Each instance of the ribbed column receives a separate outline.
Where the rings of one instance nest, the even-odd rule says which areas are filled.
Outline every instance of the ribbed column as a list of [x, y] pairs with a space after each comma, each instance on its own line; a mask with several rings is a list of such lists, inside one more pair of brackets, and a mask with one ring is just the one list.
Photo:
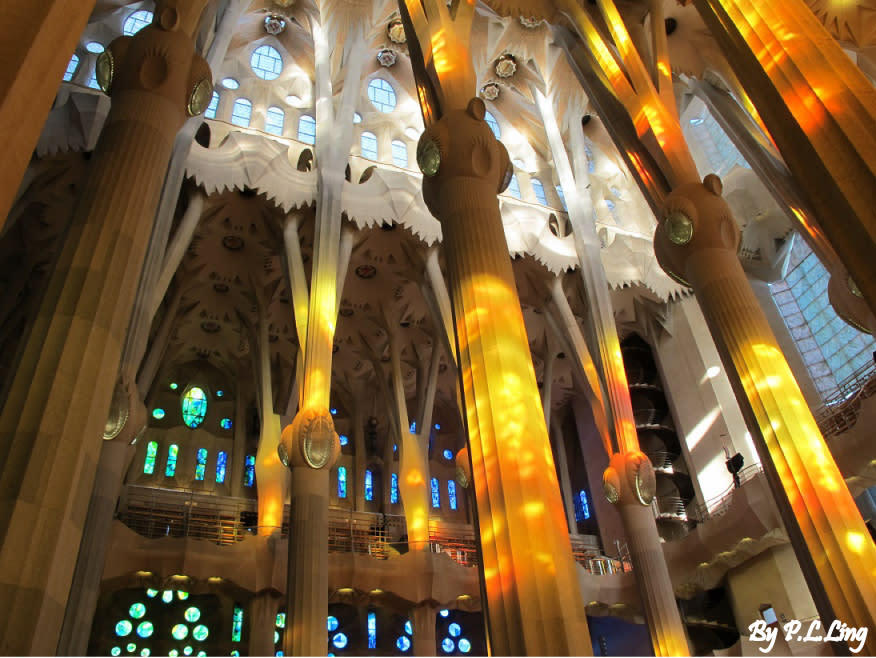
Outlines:
[[288, 607], [287, 624], [284, 645], [285, 654], [289, 656], [319, 656], [326, 652], [326, 618], [328, 607], [328, 512], [329, 470], [304, 467], [292, 468], [291, 501], [287, 590]]
[[[738, 230], [726, 203], [720, 198], [721, 185], [716, 176], [707, 176], [703, 184], [682, 185], [666, 199], [666, 211], [655, 234], [655, 249], [664, 269], [686, 279], [693, 288], [742, 409], [797, 556], [825, 627], [834, 618], [850, 626], [873, 628], [876, 617], [876, 583], [863, 575], [876, 573], [876, 549], [866, 527], [748, 283], [736, 255]], [[876, 639], [867, 636], [866, 652], [876, 652]]]
[[258, 594], [251, 599], [249, 605], [249, 638], [248, 647], [250, 656], [275, 656], [274, 634], [275, 630], [276, 618], [282, 599], [276, 592], [266, 591]]
[[4, 0], [2, 28], [0, 28], [0, 57], [4, 63], [0, 75], [0, 125], [15, 128], [4, 131], [4, 155], [0, 163], [0, 230], [5, 223], [17, 191], [62, 80], [63, 74], [95, 4], [95, 0], [85, 0], [71, 3], [65, 0], [46, 0], [37, 6], [30, 0]]
[[[174, 136], [184, 121], [193, 83], [210, 72], [195, 55], [191, 38], [177, 26], [190, 24], [187, 13], [200, 14], [201, 0], [179, 10], [162, 8], [168, 31], [154, 25], [122, 43], [117, 54], [112, 107], [92, 161], [92, 170], [74, 214], [63, 246], [0, 414], [0, 608], [6, 612], [0, 621], [0, 653], [50, 655], [55, 652], [118, 368], [121, 348]], [[142, 66], [165, 73], [163, 78], [139, 74]], [[146, 91], [141, 84], [144, 79], [154, 85]]]
[[472, 98], [466, 110], [451, 111], [425, 131], [418, 146], [418, 160], [429, 172], [437, 151], [441, 164], [424, 177], [423, 193], [431, 212], [441, 221], [453, 307], [482, 552], [488, 635], [492, 655], [575, 655], [590, 649], [590, 640], [557, 479], [496, 194], [502, 189], [510, 164], [504, 147], [496, 141], [483, 119], [485, 108], [481, 100]]
[[437, 652], [436, 635], [436, 620], [437, 608], [427, 603], [411, 608], [410, 616], [413, 632], [413, 655], [418, 656], [436, 656]]
[[606, 496], [618, 507], [623, 523], [634, 571], [655, 655], [660, 656], [686, 656], [690, 654], [685, 634], [655, 522], [651, 505], [656, 485], [654, 470], [648, 457], [639, 451], [624, 453], [617, 453], [612, 456], [604, 477], [603, 485]]

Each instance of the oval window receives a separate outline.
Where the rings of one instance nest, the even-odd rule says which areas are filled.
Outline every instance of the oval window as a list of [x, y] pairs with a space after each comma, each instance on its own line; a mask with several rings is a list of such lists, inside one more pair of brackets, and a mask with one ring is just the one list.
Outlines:
[[183, 419], [186, 425], [194, 429], [201, 425], [205, 418], [207, 407], [207, 400], [205, 392], [200, 387], [191, 387], [185, 394], [182, 401], [182, 411]]

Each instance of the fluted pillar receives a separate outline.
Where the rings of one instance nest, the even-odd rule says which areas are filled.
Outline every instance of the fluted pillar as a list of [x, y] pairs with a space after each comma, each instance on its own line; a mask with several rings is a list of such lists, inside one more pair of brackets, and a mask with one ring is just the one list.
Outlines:
[[5, 223], [17, 191], [62, 80], [63, 74], [94, 7], [96, 1], [69, 2], [65, 0], [47, 0], [36, 5], [30, 0], [5, 0], [3, 4], [3, 19], [0, 31], [0, 58], [4, 62], [0, 75], [0, 125], [16, 128], [4, 131], [4, 155], [0, 163], [0, 231]]
[[441, 221], [459, 352], [459, 359], [483, 561], [486, 618], [491, 651], [494, 655], [570, 655], [590, 650], [589, 634], [568, 532], [512, 268], [496, 196], [510, 181], [511, 166], [506, 149], [494, 138], [484, 119], [485, 107], [481, 99], [470, 99], [466, 110], [450, 110], [422, 134], [416, 154], [424, 174], [423, 193], [429, 209]]
[[424, 603], [411, 609], [410, 615], [413, 633], [413, 656], [433, 656], [437, 655], [436, 632], [436, 617], [438, 608], [428, 603]]
[[675, 599], [667, 565], [655, 523], [651, 505], [656, 487], [655, 474], [649, 458], [640, 451], [613, 454], [603, 477], [603, 490], [609, 501], [617, 506], [622, 519], [632, 562], [655, 655], [666, 656], [683, 656], [690, 655], [685, 633]]
[[0, 653], [50, 655], [56, 648], [108, 412], [118, 370], [124, 336], [164, 176], [176, 134], [190, 111], [203, 109], [192, 103], [195, 96], [206, 106], [212, 89], [209, 67], [194, 51], [192, 35], [206, 0], [181, 3], [159, 1], [155, 23], [132, 37], [123, 37], [110, 44], [113, 79], [108, 81], [114, 101], [92, 160], [92, 170], [78, 203], [67, 235], [0, 414], [0, 608], [6, 612], [0, 621]]
[[275, 630], [276, 618], [282, 599], [280, 595], [273, 591], [263, 591], [254, 596], [249, 602], [249, 636], [248, 647], [250, 656], [275, 656], [274, 634]]
[[[833, 618], [850, 626], [874, 628], [876, 608], [876, 582], [869, 576], [876, 572], [876, 550], [863, 521], [749, 285], [736, 255], [740, 233], [727, 204], [720, 196], [722, 188], [719, 178], [710, 174], [703, 182], [681, 185], [668, 196], [655, 235], [655, 250], [662, 267], [673, 277], [687, 282], [694, 290], [736, 394], [798, 558], [825, 628]], [[876, 639], [868, 635], [865, 652], [876, 652]]]

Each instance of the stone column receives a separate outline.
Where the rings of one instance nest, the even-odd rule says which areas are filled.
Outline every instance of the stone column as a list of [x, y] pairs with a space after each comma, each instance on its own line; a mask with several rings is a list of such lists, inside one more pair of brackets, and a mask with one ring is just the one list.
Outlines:
[[77, 204], [66, 239], [50, 279], [0, 415], [0, 609], [7, 611], [0, 622], [0, 653], [50, 655], [56, 648], [107, 416], [119, 366], [123, 339], [174, 138], [189, 113], [198, 113], [208, 104], [212, 88], [210, 69], [194, 51], [192, 36], [206, 0], [181, 3], [165, 0], [156, 7], [156, 22], [134, 36], [117, 39], [103, 58], [101, 79], [110, 89], [114, 101], [92, 160], [92, 171]]
[[[709, 175], [700, 183], [681, 184], [666, 199], [654, 240], [659, 263], [670, 275], [692, 286], [738, 399], [782, 517], [825, 627], [834, 619], [851, 626], [874, 628], [876, 605], [876, 581], [861, 575], [876, 573], [876, 547], [807, 406], [737, 258], [739, 231], [726, 202], [721, 198], [722, 185], [717, 176]], [[876, 652], [876, 639], [867, 636], [866, 652]]]
[[438, 608], [428, 603], [424, 603], [411, 609], [410, 617], [413, 631], [413, 656], [436, 656], [437, 652], [436, 635], [436, 617]]
[[609, 501], [618, 507], [626, 533], [628, 546], [652, 642], [656, 655], [683, 656], [690, 655], [685, 633], [675, 599], [667, 565], [655, 523], [651, 505], [656, 487], [655, 473], [648, 457], [639, 451], [613, 454], [603, 477], [603, 490]]
[[282, 599], [280, 595], [272, 591], [263, 591], [253, 597], [249, 604], [249, 638], [248, 647], [250, 656], [275, 656], [274, 635], [277, 615]]
[[477, 509], [483, 561], [486, 620], [493, 655], [571, 655], [591, 647], [587, 623], [529, 347], [496, 195], [506, 187], [512, 171], [507, 151], [494, 137], [484, 120], [485, 104], [475, 97], [465, 109], [451, 110], [425, 130], [418, 143], [417, 160], [424, 174], [423, 195], [429, 209], [441, 222], [451, 290]]
[[95, 5], [95, 0], [68, 2], [64, 0], [48, 0], [37, 5], [29, 0], [8, 0], [3, 3], [3, 20], [0, 32], [0, 58], [4, 62], [0, 74], [0, 125], [15, 128], [4, 131], [4, 155], [0, 162], [0, 230], [2, 230], [40, 134], [62, 80], [64, 72]]

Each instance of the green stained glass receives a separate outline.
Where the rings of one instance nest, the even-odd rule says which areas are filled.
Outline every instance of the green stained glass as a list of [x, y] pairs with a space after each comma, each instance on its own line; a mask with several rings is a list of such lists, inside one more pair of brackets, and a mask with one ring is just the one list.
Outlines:
[[165, 472], [165, 477], [174, 477], [176, 466], [179, 447], [175, 444], [169, 446]]
[[279, 633], [276, 630], [274, 633], [274, 642], [275, 644], [279, 643], [280, 637]]
[[178, 384], [175, 382], [171, 382], [169, 386], [171, 390], [175, 390], [178, 388]]
[[154, 628], [152, 623], [148, 621], [143, 621], [138, 625], [137, 629], [137, 633], [140, 637], [145, 638], [150, 637], [153, 633]]
[[158, 595], [158, 590], [152, 589], [147, 589], [147, 595], [149, 598], [153, 598]]
[[240, 642], [241, 638], [243, 622], [243, 609], [239, 606], [235, 606], [233, 614], [232, 633], [232, 642]]
[[176, 592], [179, 599], [180, 601], [185, 600], [189, 597], [189, 593], [186, 591], [180, 590]]
[[126, 620], [121, 620], [116, 624], [115, 628], [115, 632], [117, 636], [123, 637], [128, 635], [132, 632], [133, 627], [130, 621]]
[[146, 608], [144, 604], [140, 603], [134, 603], [129, 609], [129, 615], [134, 619], [139, 619], [143, 617], [146, 612]]
[[193, 630], [192, 634], [195, 640], [202, 641], [206, 639], [209, 635], [209, 631], [207, 627], [202, 624], [198, 624]]
[[279, 628], [285, 628], [286, 622], [286, 613], [278, 613], [276, 617], [276, 626]]
[[149, 648], [145, 648], [141, 650], [140, 655], [145, 657], [151, 655], [151, 652]]
[[155, 408], [152, 413], [153, 418], [160, 420], [164, 418], [166, 414], [165, 410], [161, 408]]
[[195, 477], [196, 481], [204, 481], [205, 473], [208, 451], [204, 448], [200, 448], [197, 453], [197, 461]]
[[201, 615], [200, 610], [196, 607], [191, 607], [186, 610], [184, 614], [185, 618], [188, 622], [195, 622], [199, 620]]
[[162, 594], [162, 601], [165, 603], [171, 603], [173, 599], [173, 591], [171, 590], [165, 590]]
[[171, 633], [174, 638], [178, 640], [184, 640], [188, 635], [188, 627], [183, 624], [177, 624], [172, 628]]
[[118, 656], [122, 653], [121, 647], [117, 646], [113, 646], [111, 650], [111, 655], [114, 656]]
[[186, 646], [183, 648], [183, 652], [185, 656], [191, 656], [193, 652], [193, 648], [190, 646]]
[[182, 413], [185, 424], [191, 428], [196, 428], [201, 425], [205, 418], [207, 407], [207, 400], [205, 392], [200, 387], [192, 387], [186, 393], [183, 398], [182, 405]]
[[147, 445], [147, 449], [143, 472], [150, 475], [154, 473], [155, 464], [158, 450], [158, 441], [150, 441]]
[[129, 653], [133, 653], [136, 649], [137, 648], [135, 643], [128, 643], [126, 647], [126, 648]]
[[179, 652], [177, 650], [173, 649], [168, 652], [168, 656], [172, 657], [170, 658], [176, 658], [178, 655], [179, 657]]

